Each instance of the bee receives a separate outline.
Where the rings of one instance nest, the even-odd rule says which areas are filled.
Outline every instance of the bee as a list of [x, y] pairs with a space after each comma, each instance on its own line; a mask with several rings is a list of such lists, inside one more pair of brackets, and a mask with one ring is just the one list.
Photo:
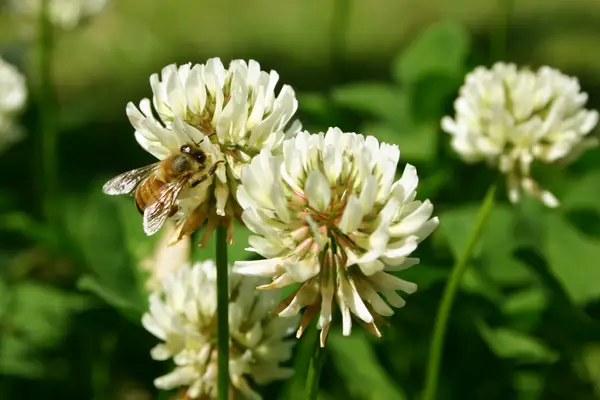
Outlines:
[[179, 208], [175, 203], [182, 189], [195, 187], [206, 180], [215, 173], [218, 166], [223, 160], [217, 161], [207, 169], [207, 154], [198, 147], [186, 144], [182, 146], [179, 151], [172, 154], [163, 160], [119, 175], [108, 181], [103, 187], [103, 193], [110, 195], [130, 194], [134, 196], [137, 209], [143, 216], [143, 226], [146, 234], [151, 235], [157, 232], [168, 218], [176, 214]]

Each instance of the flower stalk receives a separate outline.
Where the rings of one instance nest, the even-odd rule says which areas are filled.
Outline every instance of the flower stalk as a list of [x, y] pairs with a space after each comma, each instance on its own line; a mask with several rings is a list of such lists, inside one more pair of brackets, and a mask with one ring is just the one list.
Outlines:
[[426, 374], [424, 395], [422, 400], [435, 400], [436, 396], [439, 376], [440, 364], [442, 356], [444, 341], [447, 325], [452, 307], [458, 288], [472, 255], [478, 240], [482, 233], [483, 229], [493, 207], [495, 199], [496, 184], [492, 184], [488, 190], [482, 202], [477, 215], [475, 223], [470, 233], [465, 247], [462, 253], [455, 263], [445, 289], [439, 306], [434, 325], [434, 330], [431, 342], [427, 369]]
[[217, 270], [216, 274], [217, 294], [217, 315], [218, 337], [218, 400], [228, 400], [229, 382], [229, 322], [228, 307], [229, 303], [228, 284], [228, 264], [227, 231], [225, 227], [219, 226], [216, 233], [216, 264]]
[[310, 400], [315, 400], [318, 398], [320, 377], [325, 358], [325, 348], [320, 345], [319, 335], [319, 330], [316, 330], [317, 337], [314, 341], [314, 347], [313, 354], [311, 358], [307, 375], [306, 392], [306, 398]]
[[49, 17], [49, 0], [42, 0], [38, 18], [37, 55], [37, 62], [39, 81], [39, 116], [41, 137], [40, 142], [43, 183], [43, 211], [48, 222], [57, 229], [59, 225], [59, 217], [57, 196], [58, 190], [58, 175], [57, 132], [54, 118], [55, 112], [52, 84], [52, 62], [54, 46], [53, 29]]

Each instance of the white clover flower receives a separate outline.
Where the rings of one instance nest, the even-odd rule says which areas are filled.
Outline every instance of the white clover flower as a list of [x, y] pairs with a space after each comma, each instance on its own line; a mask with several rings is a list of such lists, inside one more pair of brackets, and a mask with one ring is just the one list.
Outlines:
[[[155, 380], [155, 386], [161, 389], [171, 389], [183, 386], [187, 388], [187, 399], [206, 399], [217, 398], [217, 329], [216, 266], [212, 260], [197, 263], [193, 266], [185, 265], [164, 279], [161, 290], [150, 295], [150, 311], [143, 316], [142, 323], [146, 329], [163, 342], [152, 349], [151, 355], [154, 360], [166, 360], [172, 358], [176, 366], [172, 372]], [[259, 384], [290, 377], [293, 371], [279, 364], [290, 359], [295, 341], [285, 339], [297, 327], [297, 318], [281, 318], [269, 315], [279, 298], [277, 293], [255, 292], [256, 280], [243, 277], [235, 273], [229, 273], [230, 302], [229, 307], [230, 349], [229, 360], [231, 385], [243, 398], [260, 399], [259, 395], [251, 388], [248, 378]]]
[[506, 175], [510, 201], [517, 202], [520, 196], [520, 186], [527, 193], [538, 198], [549, 207], [556, 207], [560, 202], [549, 192], [541, 189], [530, 175], [530, 166], [536, 160], [546, 164], [573, 158], [587, 148], [597, 144], [598, 139], [587, 136], [597, 123], [598, 113], [584, 108], [588, 95], [582, 92], [577, 79], [569, 77], [552, 68], [542, 67], [536, 72], [525, 69], [519, 71], [514, 64], [496, 63], [490, 70], [480, 66], [468, 75], [454, 105], [456, 113], [455, 119], [446, 116], [442, 121], [442, 128], [452, 135], [452, 146], [466, 162], [475, 162], [485, 160]]
[[[208, 223], [201, 245], [207, 242], [213, 229], [220, 224], [229, 227], [229, 240], [232, 240], [234, 218], [240, 218], [241, 210], [235, 198], [242, 167], [264, 148], [279, 153], [285, 136], [295, 134], [301, 127], [295, 122], [286, 132], [285, 128], [297, 109], [297, 102], [293, 89], [286, 84], [275, 97], [275, 89], [278, 79], [278, 73], [261, 71], [259, 64], [255, 61], [233, 60], [226, 70], [219, 58], [211, 58], [204, 64], [168, 65], [161, 73], [152, 75], [150, 80], [154, 95], [153, 100], [143, 99], [137, 109], [133, 103], [127, 105], [127, 114], [136, 130], [135, 137], [142, 147], [159, 159], [164, 159], [185, 144], [196, 145], [200, 137], [207, 137], [217, 155], [212, 161], [225, 161], [217, 168], [216, 179], [209, 179], [208, 184], [209, 189], [197, 190], [198, 196], [188, 196], [182, 211], [175, 218], [188, 223], [178, 237], [189, 235], [208, 219]], [[158, 116], [153, 115], [152, 103]]]
[[[107, 5], [107, 0], [48, 0], [48, 18], [51, 24], [66, 30], [75, 28], [84, 19], [92, 16], [100, 12]], [[9, 0], [11, 9], [15, 12], [34, 19], [39, 15], [42, 2], [42, 0]]]
[[0, 150], [1, 150], [23, 137], [22, 128], [16, 121], [19, 115], [22, 111], [26, 102], [28, 93], [24, 76], [12, 65], [0, 58]]
[[190, 262], [192, 249], [191, 238], [187, 237], [175, 243], [171, 243], [174, 232], [176, 228], [174, 223], [169, 222], [159, 238], [151, 254], [140, 254], [141, 261], [139, 266], [150, 274], [146, 283], [146, 287], [152, 291], [159, 291], [162, 283], [165, 278], [172, 274], [182, 266]]
[[[284, 142], [283, 155], [273, 155], [265, 149], [242, 172], [242, 180], [237, 197], [244, 210], [242, 217], [248, 228], [257, 235], [250, 237], [251, 250], [263, 256], [265, 260], [237, 262], [235, 270], [243, 274], [273, 277], [273, 283], [261, 287], [266, 289], [301, 283], [301, 287], [280, 305], [280, 316], [295, 315], [306, 306], [297, 336], [301, 335], [313, 316], [319, 314], [317, 327], [322, 330], [320, 345], [324, 345], [331, 320], [333, 303], [335, 298], [342, 313], [343, 334], [350, 335], [352, 312], [369, 330], [381, 336], [375, 324], [381, 317], [394, 314], [390, 306], [401, 307], [406, 303], [395, 291], [413, 293], [417, 286], [385, 271], [400, 271], [418, 263], [418, 259], [408, 257], [438, 224], [438, 218], [431, 218], [433, 207], [429, 200], [423, 202], [415, 200], [418, 180], [416, 170], [412, 165], [406, 165], [402, 177], [394, 182], [399, 155], [398, 146], [378, 142], [376, 138], [353, 133], [343, 133], [336, 127], [323, 134], [300, 133], [297, 137]], [[378, 294], [385, 296], [387, 304]]]

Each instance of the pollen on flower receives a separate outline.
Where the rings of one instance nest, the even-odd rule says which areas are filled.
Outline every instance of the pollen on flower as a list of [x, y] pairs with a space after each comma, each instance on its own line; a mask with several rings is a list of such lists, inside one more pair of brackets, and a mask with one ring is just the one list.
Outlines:
[[293, 316], [303, 310], [298, 336], [302, 333], [312, 318], [318, 316], [317, 326], [321, 331], [321, 345], [324, 345], [332, 318], [333, 305], [336, 301], [342, 313], [343, 334], [350, 334], [352, 314], [373, 333], [380, 335], [377, 325], [383, 317], [393, 314], [392, 307], [401, 307], [405, 303], [395, 290], [413, 293], [417, 286], [385, 271], [399, 271], [418, 263], [418, 259], [408, 257], [421, 241], [433, 231], [439, 222], [431, 217], [434, 208], [428, 200], [423, 202], [415, 200], [418, 181], [415, 168], [407, 164], [401, 179], [394, 181], [399, 155], [398, 147], [379, 142], [373, 137], [343, 132], [334, 127], [326, 133], [311, 134], [303, 132], [283, 143], [283, 154], [279, 155], [264, 150], [243, 169], [237, 196], [244, 211], [241, 218], [255, 235], [250, 237], [251, 250], [263, 256], [265, 260], [238, 262], [235, 269], [242, 274], [272, 277], [272, 282], [259, 289], [271, 289], [301, 282], [300, 288], [281, 303], [277, 310], [280, 316]]
[[[185, 264], [164, 278], [160, 289], [151, 294], [149, 312], [144, 315], [142, 322], [145, 328], [163, 342], [152, 349], [151, 355], [154, 360], [172, 359], [175, 364], [174, 371], [155, 379], [155, 387], [168, 390], [182, 387], [187, 399], [215, 399], [217, 391], [217, 361], [218, 345], [216, 317], [216, 268], [213, 261], [205, 261], [193, 265]], [[277, 303], [279, 295], [275, 292], [256, 292], [255, 287], [258, 281], [230, 273], [229, 325], [230, 333], [229, 366], [232, 392], [240, 394], [245, 398], [261, 399], [248, 382], [249, 377], [257, 384], [265, 384], [271, 381], [291, 377], [293, 370], [280, 365], [291, 358], [294, 341], [286, 339], [297, 325], [297, 319], [272, 317], [269, 313]]]
[[598, 113], [584, 108], [588, 94], [581, 92], [578, 80], [549, 67], [542, 67], [536, 71], [518, 68], [513, 64], [497, 63], [490, 70], [480, 66], [468, 75], [455, 103], [455, 118], [445, 117], [442, 121], [442, 128], [452, 136], [452, 146], [466, 162], [486, 161], [506, 175], [509, 198], [512, 202], [518, 202], [521, 190], [537, 198], [550, 207], [557, 207], [560, 203], [553, 194], [541, 188], [530, 175], [531, 164], [535, 161], [548, 164], [559, 161], [571, 161], [588, 148], [597, 145], [599, 139], [588, 136], [598, 122]]

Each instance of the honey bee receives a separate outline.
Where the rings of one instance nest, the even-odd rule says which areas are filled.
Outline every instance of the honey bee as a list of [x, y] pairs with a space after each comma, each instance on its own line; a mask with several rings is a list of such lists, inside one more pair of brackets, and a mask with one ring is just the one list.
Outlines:
[[196, 146], [186, 145], [181, 146], [180, 151], [172, 154], [163, 160], [146, 166], [123, 173], [108, 181], [103, 187], [103, 193], [110, 195], [130, 194], [134, 196], [137, 208], [143, 216], [143, 224], [146, 234], [151, 235], [157, 232], [169, 217], [173, 216], [179, 209], [175, 202], [183, 189], [196, 187], [215, 173], [218, 166], [223, 160], [216, 161], [211, 167], [207, 169], [207, 156], [205, 152]]

